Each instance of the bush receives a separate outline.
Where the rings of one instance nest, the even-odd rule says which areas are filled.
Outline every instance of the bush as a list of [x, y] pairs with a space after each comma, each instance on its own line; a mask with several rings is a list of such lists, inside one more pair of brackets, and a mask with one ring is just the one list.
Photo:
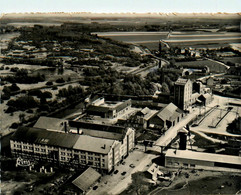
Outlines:
[[59, 88], [57, 86], [53, 86], [52, 89], [53, 90], [57, 90]]
[[49, 86], [53, 85], [53, 82], [51, 81], [49, 81], [45, 83], [47, 84], [45, 85]]
[[1, 97], [2, 100], [9, 100], [10, 98], [10, 94], [8, 93], [3, 93]]
[[23, 111], [27, 109], [36, 107], [38, 106], [38, 102], [36, 102], [34, 98], [31, 96], [26, 95], [19, 97], [15, 100], [9, 100], [7, 104], [9, 107], [9, 108], [11, 107], [16, 110], [21, 110]]
[[62, 78], [60, 78], [56, 80], [56, 83], [64, 83], [66, 81]]
[[32, 96], [36, 96], [39, 97], [43, 94], [42, 93], [40, 89], [35, 89], [30, 91], [29, 90], [28, 95]]
[[43, 98], [52, 98], [52, 93], [48, 91], [46, 91], [42, 93], [41, 96]]
[[18, 123], [12, 123], [12, 126], [11, 124], [10, 128], [15, 129], [17, 129], [19, 125]]

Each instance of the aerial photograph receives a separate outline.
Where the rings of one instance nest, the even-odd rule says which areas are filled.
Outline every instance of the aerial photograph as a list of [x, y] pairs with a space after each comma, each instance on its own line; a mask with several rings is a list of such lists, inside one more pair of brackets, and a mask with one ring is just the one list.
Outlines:
[[7, 195], [128, 195], [199, 195], [208, 194], [241, 195], [241, 3], [237, 0], [198, 0], [194, 3], [190, 0], [156, 0], [88, 1], [82, 0], [22, 1], [11, 0], [0, 3], [0, 145], [1, 156], [0, 194]]

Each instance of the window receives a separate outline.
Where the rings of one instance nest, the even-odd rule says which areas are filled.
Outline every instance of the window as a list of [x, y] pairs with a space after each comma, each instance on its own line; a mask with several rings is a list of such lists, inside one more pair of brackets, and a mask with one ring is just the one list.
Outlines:
[[96, 161], [99, 161], [101, 159], [99, 158], [95, 158]]
[[82, 156], [81, 154], [81, 158], [84, 159], [87, 157], [83, 155]]
[[105, 159], [102, 159], [102, 162], [105, 162]]
[[27, 149], [27, 146], [23, 146], [23, 149]]
[[105, 167], [105, 164], [102, 164], [102, 167]]
[[86, 161], [85, 160], [81, 160], [81, 164], [82, 163], [86, 164]]
[[88, 157], [89, 160], [93, 160], [93, 157]]
[[33, 150], [33, 147], [31, 146], [29, 146], [29, 150]]
[[35, 148], [36, 151], [39, 151], [39, 148]]
[[100, 163], [95, 163], [96, 166], [100, 166]]
[[65, 152], [61, 152], [61, 155], [65, 155]]
[[188, 167], [188, 164], [187, 163], [183, 163], [184, 166], [187, 167]]
[[71, 156], [71, 153], [67, 153], [67, 156]]
[[61, 160], [65, 160], [65, 157], [61, 157]]
[[190, 167], [194, 168], [195, 166], [195, 164], [190, 164]]
[[46, 150], [45, 149], [41, 149], [41, 152], [45, 152]]

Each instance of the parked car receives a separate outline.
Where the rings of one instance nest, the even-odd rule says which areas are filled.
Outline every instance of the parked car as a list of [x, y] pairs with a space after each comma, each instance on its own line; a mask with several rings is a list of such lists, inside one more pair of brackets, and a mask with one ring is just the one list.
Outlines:
[[135, 165], [134, 164], [130, 164], [131, 169], [132, 168], [135, 168]]
[[120, 174], [123, 176], [127, 173], [125, 171]]

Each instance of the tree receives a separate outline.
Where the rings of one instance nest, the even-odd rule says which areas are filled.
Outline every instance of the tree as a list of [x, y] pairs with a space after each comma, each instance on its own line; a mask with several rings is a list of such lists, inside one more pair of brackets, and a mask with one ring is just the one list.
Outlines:
[[19, 119], [21, 123], [24, 123], [25, 121], [25, 115], [26, 114], [23, 113], [19, 114]]

